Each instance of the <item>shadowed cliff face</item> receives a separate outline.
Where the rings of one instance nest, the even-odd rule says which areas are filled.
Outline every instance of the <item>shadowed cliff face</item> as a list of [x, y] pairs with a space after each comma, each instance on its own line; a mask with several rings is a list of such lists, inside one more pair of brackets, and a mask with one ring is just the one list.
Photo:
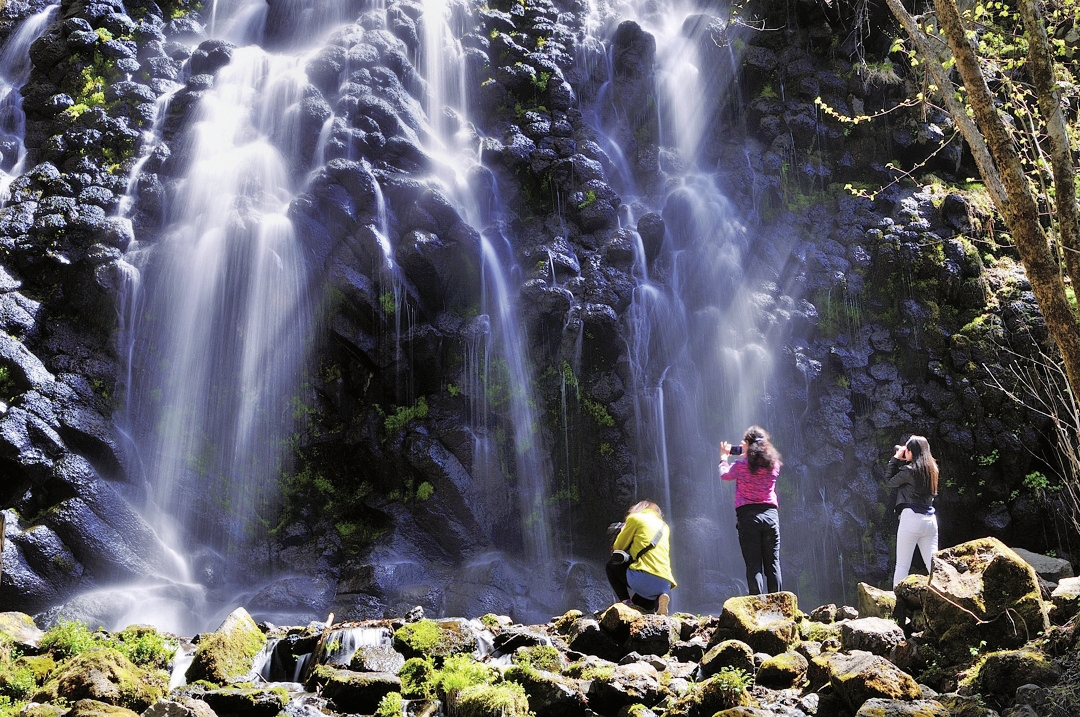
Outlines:
[[[843, 182], [887, 183], [886, 161], [924, 160], [948, 128], [943, 117], [899, 110], [886, 124], [862, 124], [847, 132], [815, 109], [816, 96], [843, 112], [886, 106], [910, 88], [867, 82], [821, 16], [791, 17], [785, 31], [754, 32], [693, 8], [527, 2], [501, 7], [463, 3], [220, 3], [211, 16], [180, 5], [64, 3], [30, 48], [32, 68], [22, 90], [27, 158], [0, 213], [0, 459], [2, 507], [9, 508], [1, 599], [28, 611], [64, 604], [67, 614], [109, 624], [170, 612], [207, 619], [239, 600], [266, 619], [372, 618], [422, 605], [435, 614], [507, 613], [523, 621], [609, 601], [600, 565], [610, 545], [604, 527], [642, 497], [662, 503], [674, 531], [677, 610], [714, 611], [742, 587], [730, 492], [715, 479], [716, 444], [756, 422], [768, 427], [784, 456], [780, 495], [785, 585], [811, 603], [848, 600], [856, 580], [885, 580], [892, 561], [891, 499], [875, 479], [879, 459], [910, 432], [927, 435], [943, 469], [942, 545], [987, 532], [1036, 548], [1061, 543], [1024, 476], [1051, 472], [1043, 422], [991, 390], [985, 376], [1046, 340], [1029, 288], [1004, 251], [979, 244], [994, 225], [964, 194], [891, 186], [872, 200], [843, 193]], [[971, 173], [948, 148], [928, 165], [948, 182]], [[10, 41], [41, 8], [8, 6]], [[762, 5], [765, 26], [784, 25]]]

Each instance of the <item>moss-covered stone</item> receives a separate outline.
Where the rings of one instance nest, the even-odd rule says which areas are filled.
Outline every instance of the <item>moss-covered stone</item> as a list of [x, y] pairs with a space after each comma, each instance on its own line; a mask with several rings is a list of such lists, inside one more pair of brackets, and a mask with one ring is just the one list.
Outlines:
[[873, 698], [866, 701], [858, 711], [857, 717], [952, 717], [950, 711], [942, 704], [934, 700], [922, 700], [906, 701], [878, 698]]
[[395, 675], [384, 673], [361, 673], [332, 668], [328, 670], [319, 669], [319, 681], [322, 685], [322, 695], [331, 701], [335, 709], [340, 712], [368, 714], [375, 712], [382, 699], [389, 693], [402, 691], [402, 681]]
[[666, 717], [710, 717], [719, 711], [753, 704], [748, 689], [750, 678], [740, 671], [729, 670], [725, 669], [707, 680], [696, 685], [687, 694], [675, 701], [666, 713]]
[[70, 702], [87, 699], [128, 708], [141, 712], [162, 697], [167, 689], [169, 677], [166, 672], [159, 670], [145, 670], [136, 666], [121, 653], [113, 648], [97, 648], [75, 656], [62, 663], [53, 676], [35, 695], [35, 701], [55, 701], [63, 698]]
[[476, 685], [462, 690], [456, 702], [455, 714], [459, 717], [529, 717], [530, 711], [528, 698], [522, 686], [512, 681], [496, 685]]
[[59, 717], [70, 711], [70, 707], [62, 706], [49, 703], [27, 703], [19, 712], [19, 717]]
[[1049, 627], [1048, 606], [1042, 599], [1037, 577], [1033, 568], [1013, 551], [995, 538], [982, 538], [936, 553], [931, 580], [932, 590], [927, 590], [923, 597], [925, 615], [929, 628], [939, 639], [939, 646], [946, 655], [955, 660], [963, 660], [966, 651], [984, 642], [991, 648], [1017, 648]]
[[65, 717], [138, 717], [138, 713], [124, 707], [89, 699], [82, 699], [75, 703], [70, 710], [66, 713]]
[[6, 641], [19, 646], [31, 646], [35, 647], [39, 644], [44, 632], [38, 628], [30, 616], [20, 612], [1, 612], [0, 617], [0, 641]]
[[185, 674], [189, 682], [203, 680], [220, 686], [244, 678], [251, 671], [254, 658], [265, 645], [266, 638], [249, 614], [241, 607], [231, 613], [214, 633], [202, 636], [191, 664]]
[[584, 615], [581, 610], [573, 609], [556, 618], [552, 623], [556, 631], [561, 634], [568, 634], [573, 627], [575, 622]]
[[756, 652], [763, 652], [773, 655], [785, 652], [801, 640], [796, 618], [799, 614], [796, 596], [791, 592], [770, 593], [772, 594], [734, 597], [727, 600], [719, 617], [716, 628], [710, 641], [710, 647], [724, 640], [735, 639], [745, 642]]
[[792, 651], [771, 657], [763, 662], [759, 668], [756, 677], [756, 682], [763, 686], [775, 689], [786, 689], [800, 687], [805, 683], [808, 666], [808, 661], [803, 655]]
[[726, 640], [714, 646], [708, 650], [699, 662], [703, 677], [709, 677], [717, 673], [724, 668], [735, 668], [750, 674], [754, 672], [755, 666], [752, 648], [744, 642], [737, 640]]
[[814, 663], [823, 658], [830, 673], [830, 681], [835, 691], [853, 711], [857, 711], [866, 700], [874, 698], [913, 700], [921, 696], [921, 690], [913, 678], [882, 657], [858, 650], [849, 654], [832, 653], [815, 658]]
[[891, 591], [882, 590], [876, 587], [860, 581], [857, 585], [857, 607], [860, 618], [875, 617], [887, 618], [892, 615], [895, 607], [896, 595]]
[[240, 717], [274, 717], [286, 707], [289, 701], [289, 693], [284, 687], [255, 687], [251, 688], [229, 687], [208, 691], [201, 697], [218, 715], [236, 715]]
[[1026, 684], [1035, 684], [1041, 686], [1049, 686], [1057, 683], [1061, 673], [1043, 653], [1029, 649], [993, 652], [986, 655], [976, 667], [969, 679], [970, 683], [981, 693], [1012, 697], [1020, 686]]
[[472, 653], [477, 647], [475, 636], [463, 629], [459, 622], [452, 621], [436, 622], [432, 620], [424, 619], [407, 624], [395, 631], [393, 638], [393, 646], [407, 658], [426, 656], [434, 658], [438, 661], [450, 655]]
[[585, 715], [588, 708], [588, 703], [580, 683], [576, 680], [547, 671], [541, 671], [526, 665], [517, 665], [506, 670], [503, 675], [506, 680], [520, 684], [528, 697], [529, 705], [538, 717], [570, 717], [574, 715]]

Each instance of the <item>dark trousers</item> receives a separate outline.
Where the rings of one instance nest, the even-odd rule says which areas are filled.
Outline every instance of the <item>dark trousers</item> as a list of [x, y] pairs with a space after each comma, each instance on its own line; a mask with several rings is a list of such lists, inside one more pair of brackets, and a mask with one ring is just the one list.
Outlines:
[[749, 504], [737, 508], [737, 527], [741, 550], [746, 568], [747, 581], [750, 594], [761, 594], [767, 592], [778, 592], [782, 590], [780, 562], [780, 537], [778, 511], [775, 506], [763, 504]]

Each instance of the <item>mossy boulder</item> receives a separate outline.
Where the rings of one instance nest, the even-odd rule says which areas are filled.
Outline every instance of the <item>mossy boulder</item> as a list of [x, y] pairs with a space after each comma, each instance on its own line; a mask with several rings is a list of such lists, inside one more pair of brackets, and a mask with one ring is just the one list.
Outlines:
[[1060, 672], [1045, 654], [1030, 649], [1000, 651], [987, 654], [978, 666], [971, 678], [972, 685], [982, 694], [1000, 695], [1011, 698], [1021, 685], [1030, 684], [1049, 686], [1057, 683], [1060, 678]]
[[9, 642], [23, 649], [30, 648], [37, 648], [44, 633], [37, 626], [29, 615], [19, 612], [1, 612], [0, 617], [0, 642]]
[[69, 712], [70, 707], [56, 705], [49, 703], [40, 703], [32, 702], [25, 705], [19, 712], [19, 717], [59, 717]]
[[642, 618], [644, 614], [632, 607], [619, 602], [604, 610], [599, 619], [600, 627], [619, 644], [624, 644], [629, 637], [631, 628], [634, 622]]
[[841, 622], [841, 640], [844, 651], [861, 650], [884, 656], [888, 656], [892, 649], [904, 640], [905, 636], [901, 627], [894, 621], [879, 617], [868, 617]]
[[939, 639], [939, 646], [951, 659], [962, 660], [967, 650], [984, 642], [992, 649], [1018, 648], [1039, 633], [1049, 629], [1048, 605], [1042, 600], [1037, 576], [1033, 567], [996, 538], [982, 538], [941, 551], [935, 555], [929, 589], [923, 594], [923, 608], [928, 627]]
[[1052, 608], [1050, 617], [1055, 624], [1065, 624], [1080, 612], [1080, 578], [1071, 577], [1061, 580], [1051, 594]]
[[808, 668], [808, 659], [798, 652], [792, 651], [773, 656], [763, 662], [759, 668], [756, 677], [757, 684], [774, 689], [785, 689], [802, 687], [805, 682]]
[[218, 715], [235, 715], [239, 717], [274, 717], [288, 705], [289, 695], [287, 689], [280, 687], [229, 687], [205, 692], [201, 697]]
[[854, 651], [850, 653], [827, 653], [815, 658], [813, 662], [823, 661], [828, 670], [833, 688], [853, 712], [858, 710], [865, 701], [875, 698], [894, 700], [913, 700], [921, 697], [921, 690], [913, 678], [882, 657], [861, 651]]
[[349, 662], [349, 669], [360, 672], [386, 672], [396, 674], [405, 663], [405, 657], [389, 646], [380, 645], [378, 646], [365, 646], [358, 648]]
[[546, 671], [541, 671], [525, 665], [516, 665], [506, 670], [503, 675], [506, 680], [520, 684], [526, 693], [530, 707], [537, 717], [584, 717], [588, 712], [588, 703], [580, 681]]
[[685, 695], [676, 700], [666, 713], [666, 717], [709, 717], [722, 710], [752, 705], [752, 699], [748, 690], [749, 679], [742, 672], [725, 670], [696, 685]]
[[674, 619], [666, 616], [656, 615], [642, 615], [630, 625], [630, 632], [625, 644], [627, 651], [646, 655], [650, 654], [660, 656], [667, 655], [678, 640], [679, 636], [678, 622]]
[[650, 664], [643, 662], [633, 662], [628, 664], [614, 666], [610, 673], [610, 677], [606, 677], [606, 670], [599, 670], [591, 675], [583, 674], [583, 678], [592, 680], [587, 696], [590, 708], [602, 714], [613, 713], [625, 706], [637, 703], [653, 706], [661, 702], [667, 694], [660, 681], [660, 673]]
[[582, 610], [572, 609], [562, 615], [554, 619], [552, 624], [555, 630], [560, 634], [569, 634], [572, 629], [574, 624], [579, 618], [583, 617]]
[[857, 585], [857, 606], [860, 618], [876, 617], [887, 618], [891, 616], [895, 607], [896, 597], [894, 592], [881, 589], [860, 581]]
[[522, 686], [513, 682], [505, 682], [497, 685], [476, 685], [463, 689], [457, 697], [454, 713], [457, 717], [531, 717], [528, 698]]
[[477, 649], [476, 637], [457, 621], [444, 621], [438, 622], [428, 619], [422, 619], [415, 622], [406, 624], [397, 630], [393, 636], [393, 647], [407, 658], [418, 657], [431, 657], [440, 660], [453, 654], [469, 654]]
[[331, 701], [334, 709], [340, 712], [368, 714], [375, 712], [384, 696], [393, 692], [402, 692], [402, 681], [396, 674], [369, 672], [362, 673], [349, 670], [331, 668], [324, 665], [316, 669], [307, 685], [307, 690], [314, 691], [314, 684], [322, 685], [322, 696]]
[[35, 701], [55, 701], [63, 698], [71, 702], [86, 699], [127, 708], [141, 712], [163, 697], [168, 688], [169, 674], [160, 670], [145, 670], [135, 665], [115, 648], [100, 648], [87, 651], [69, 659], [60, 665], [51, 678], [35, 695]]
[[865, 702], [856, 714], [856, 717], [952, 717], [952, 713], [942, 704], [934, 700], [921, 700], [907, 701], [878, 698], [871, 698]]
[[753, 674], [755, 669], [753, 650], [744, 642], [737, 640], [726, 640], [710, 648], [701, 659], [699, 664], [703, 677], [707, 678], [719, 672], [724, 668], [732, 668], [741, 670], [748, 674]]
[[138, 713], [124, 707], [90, 699], [81, 699], [74, 704], [66, 713], [65, 717], [138, 717]]
[[774, 655], [786, 652], [801, 640], [797, 619], [799, 615], [796, 596], [788, 591], [768, 594], [734, 597], [727, 600], [718, 619], [716, 628], [710, 640], [710, 647], [725, 640], [736, 639], [746, 643], [755, 651]]
[[[174, 692], [171, 699], [160, 700], [143, 712], [141, 717], [217, 717], [217, 713], [212, 709], [208, 703], [192, 695], [180, 694]], [[202, 696], [205, 692], [199, 691], [198, 696]]]
[[254, 659], [266, 644], [266, 638], [246, 610], [239, 607], [228, 616], [214, 633], [202, 635], [191, 664], [185, 674], [189, 683], [201, 680], [220, 685], [241, 680], [251, 672]]

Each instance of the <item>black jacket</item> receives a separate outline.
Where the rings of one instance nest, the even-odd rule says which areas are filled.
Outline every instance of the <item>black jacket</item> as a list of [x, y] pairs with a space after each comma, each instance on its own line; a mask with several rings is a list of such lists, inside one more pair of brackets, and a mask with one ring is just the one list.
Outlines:
[[922, 486], [919, 478], [910, 463], [892, 457], [885, 470], [885, 480], [888, 487], [898, 489], [895, 505], [898, 513], [903, 507], [911, 507], [920, 512], [917, 508], [927, 508], [932, 507], [934, 496], [929, 493], [929, 486]]

